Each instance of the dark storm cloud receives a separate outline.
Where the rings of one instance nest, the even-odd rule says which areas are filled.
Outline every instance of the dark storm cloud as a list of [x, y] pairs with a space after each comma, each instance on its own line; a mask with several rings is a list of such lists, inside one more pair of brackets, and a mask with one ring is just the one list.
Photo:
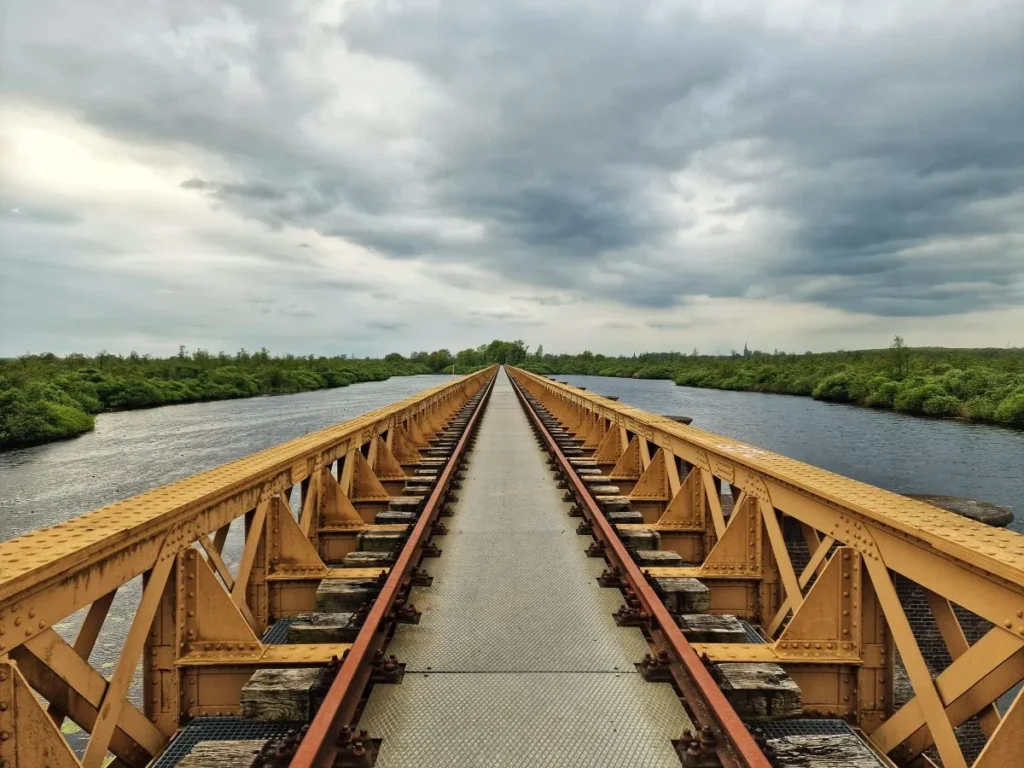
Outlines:
[[[780, 298], [806, 298], [826, 305], [881, 314], [941, 314], [1021, 303], [1022, 246], [1007, 240], [996, 254], [971, 238], [1021, 229], [1024, 175], [1024, 47], [1024, 18], [1019, 9], [949, 21], [909, 19], [872, 35], [853, 31], [828, 39], [772, 29], [734, 18], [712, 21], [682, 8], [654, 22], [631, 10], [598, 12], [590, 4], [541, 12], [527, 4], [488, 6], [457, 2], [446, 15], [413, 9], [395, 14], [375, 5], [346, 19], [339, 31], [348, 44], [375, 55], [403, 60], [430, 74], [464, 108], [450, 144], [443, 144], [446, 171], [440, 175], [440, 200], [458, 215], [481, 221], [514, 257], [496, 268], [543, 283], [662, 309], [699, 294], [739, 298], [755, 284]], [[701, 245], [673, 246], [669, 234], [691, 229], [698, 217], [690, 211], [658, 212], [651, 200], [672, 173], [702, 164], [720, 179], [751, 188], [731, 205], [718, 197], [723, 214], [758, 207], [792, 223], [793, 236], [763, 244], [766, 253], [722, 268], [690, 266]], [[952, 237], [961, 241], [955, 252], [916, 256], [914, 250]], [[607, 284], [595, 280], [587, 268], [614, 273], [624, 260], [640, 267]], [[738, 163], [704, 156], [742, 146]], [[1010, 214], [983, 210], [986, 202], [1010, 202]], [[728, 233], [720, 223], [711, 234]]]
[[663, 321], [665, 322], [650, 321], [645, 324], [650, 328], [662, 330], [679, 330], [691, 327], [691, 324], [685, 321], [679, 322]]
[[469, 317], [492, 321], [498, 321], [512, 325], [522, 325], [526, 326], [543, 325], [543, 321], [527, 312], [519, 311], [495, 310], [488, 310], [484, 311], [470, 311], [466, 313]]
[[408, 327], [408, 323], [402, 322], [376, 321], [372, 321], [365, 324], [368, 329], [388, 331], [393, 331]]
[[260, 182], [246, 183], [223, 183], [207, 181], [196, 178], [192, 178], [185, 181], [180, 185], [183, 189], [196, 190], [207, 193], [210, 197], [225, 202], [250, 200], [255, 201], [276, 201], [284, 199], [285, 195], [280, 191], [268, 184]]
[[539, 295], [527, 295], [513, 296], [512, 299], [535, 303], [544, 306], [562, 306], [575, 303], [579, 300], [578, 298], [549, 294], [541, 294]]
[[[218, 159], [218, 169], [181, 180], [181, 187], [278, 229], [289, 224], [359, 243], [395, 259], [427, 260], [451, 284], [473, 289], [482, 270], [534, 286], [539, 293], [519, 298], [545, 307], [596, 296], [639, 307], [670, 308], [698, 296], [806, 301], [879, 315], [940, 315], [1024, 304], [1024, 45], [1024, 8], [963, 6], [955, 13], [934, 12], [930, 4], [859, 3], [840, 24], [791, 7], [724, 11], [642, 4], [455, 1], [347, 4], [343, 16], [313, 24], [282, 3], [177, 3], [164, 13], [136, 3], [108, 12], [78, 3], [38, 2], [10, 8], [6, 90], [19, 100], [70, 111], [109, 134], [144, 145], [187, 148]], [[343, 108], [349, 66], [386, 69], [411, 94], [373, 115], [364, 106]], [[535, 323], [529, 315], [495, 311], [470, 320]], [[316, 57], [332, 45], [353, 57], [331, 66]], [[274, 250], [265, 257], [285, 264], [297, 257]], [[377, 92], [383, 98], [397, 87], [388, 80]], [[304, 71], [293, 66], [304, 55], [312, 64]]]
[[311, 318], [316, 317], [316, 312], [293, 304], [286, 307], [278, 307], [278, 314], [296, 318]]

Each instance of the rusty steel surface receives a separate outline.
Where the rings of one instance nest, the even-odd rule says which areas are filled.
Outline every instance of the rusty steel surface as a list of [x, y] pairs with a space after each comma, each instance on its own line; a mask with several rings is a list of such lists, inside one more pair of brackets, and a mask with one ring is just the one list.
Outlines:
[[[361, 531], [397, 532], [405, 527], [369, 525], [377, 511], [391, 504], [422, 459], [419, 452], [495, 374], [494, 368], [442, 384], [387, 407], [172, 484], [0, 544], [0, 665], [7, 680], [14, 674], [49, 705], [25, 713], [34, 725], [9, 731], [0, 740], [0, 765], [31, 766], [47, 764], [59, 753], [69, 765], [100, 768], [112, 752], [119, 765], [144, 768], [186, 720], [199, 716], [238, 715], [240, 690], [257, 668], [324, 665], [346, 652], [348, 645], [264, 645], [259, 638], [274, 619], [313, 610], [316, 591], [323, 580], [356, 578], [372, 584], [388, 577], [388, 567], [340, 573], [327, 565], [333, 550], [353, 551]], [[141, 575], [142, 592], [112, 673], [107, 678], [88, 662], [116, 590]], [[232, 522], [244, 523], [244, 545], [234, 574], [221, 555]], [[69, 751], [59, 728], [68, 718], [88, 735], [81, 760]], [[91, 605], [73, 646], [51, 627]], [[143, 674], [141, 710], [126, 698], [140, 660]], [[296, 520], [288, 501], [298, 491], [301, 512]]]
[[493, 371], [485, 391], [440, 476], [404, 547], [401, 551], [352, 646], [347, 652], [336, 677], [290, 764], [294, 768], [331, 768], [337, 751], [337, 738], [342, 728], [349, 725], [363, 690], [373, 652], [379, 648], [379, 632], [401, 588], [408, 585], [408, 573], [417, 561], [430, 527], [438, 514], [440, 505], [492, 390], [495, 378]]
[[681, 687], [687, 702], [698, 719], [699, 726], [712, 726], [718, 737], [719, 757], [724, 765], [741, 765], [750, 768], [770, 768], [770, 764], [750, 733], [716, 683], [696, 652], [683, 635], [674, 618], [646, 579], [587, 488], [517, 385], [516, 392], [539, 433], [547, 444], [547, 449], [557, 460], [568, 478], [577, 499], [587, 506], [587, 517], [596, 527], [595, 534], [611, 549], [606, 554], [620, 567], [626, 579], [661, 634], [667, 647], [684, 669], [686, 678]]
[[[44, 626], [57, 622], [113, 588], [145, 572], [155, 561], [164, 536], [181, 548], [211, 532], [254, 506], [259, 493], [290, 487], [308, 478], [317, 466], [327, 464], [387, 429], [389, 423], [415, 416], [466, 383], [466, 379], [443, 384], [399, 402], [344, 423], [311, 434], [94, 511], [49, 528], [38, 530], [0, 543], [0, 621], [16, 618], [23, 609], [29, 611], [33, 593], [86, 571], [111, 570], [110, 579], [91, 579], [93, 584], [60, 601], [58, 616], [43, 616]], [[13, 637], [0, 638], [0, 653], [11, 650]]]
[[[708, 671], [735, 662], [776, 664], [799, 689], [801, 716], [846, 721], [880, 753], [903, 765], [937, 754], [946, 768], [995, 768], [1024, 749], [1024, 694], [1001, 710], [995, 702], [1024, 682], [1024, 536], [983, 523], [511, 367], [507, 371], [584, 517], [581, 533], [594, 537], [590, 553], [619, 567], [605, 581], [623, 582], [628, 613], [646, 628], [651, 647], [669, 652], [673, 679], [696, 721], [720, 735], [715, 744], [724, 765], [763, 765], [763, 757]], [[0, 543], [0, 732], [0, 765], [101, 768], [111, 753], [119, 766], [146, 768], [185, 722], [200, 717], [236, 717], [242, 688], [259, 669], [328, 666], [339, 673], [295, 760], [297, 768], [330, 765], [339, 729], [351, 723], [372, 667], [366, 661], [389, 639], [396, 599], [425, 575], [410, 570], [427, 550], [433, 523], [482, 408], [497, 372], [494, 366], [346, 422], [45, 529]], [[260, 640], [270, 624], [318, 610], [366, 611], [353, 643], [271, 645]], [[701, 590], [702, 613], [750, 629], [741, 642], [688, 642], [673, 591], [685, 583]], [[141, 575], [141, 593], [111, 670], [89, 663], [117, 592]], [[229, 569], [223, 552], [233, 520], [244, 541], [238, 564]], [[66, 719], [85, 731], [82, 757], [70, 750], [60, 728]], [[57, 625], [82, 610], [83, 621], [74, 641], [61, 637]], [[972, 753], [962, 745], [966, 724], [988, 739]], [[940, 649], [938, 658], [920, 638], [922, 610]], [[351, 608], [320, 608], [321, 601], [363, 594]], [[142, 703], [128, 692], [141, 665]], [[900, 700], [893, 682], [898, 671], [908, 683]], [[544, 418], [528, 406], [527, 393], [543, 406]]]
[[[710, 595], [710, 613], [727, 614], [751, 623], [766, 640], [764, 644], [729, 643], [699, 646], [707, 662], [770, 662], [780, 664], [800, 687], [804, 714], [843, 718], [860, 727], [878, 752], [909, 763], [934, 747], [945, 766], [992, 766], [1008, 740], [1024, 750], [1019, 697], [1005, 714], [998, 711], [994, 702], [1024, 680], [1024, 537], [785, 457], [514, 368], [511, 376], [542, 405], [580, 449], [574, 451], [596, 493], [643, 516], [643, 524], [616, 526], [605, 552], [620, 559], [616, 537], [656, 536], [661, 549], [673, 553], [677, 564], [664, 568], [658, 559], [643, 574], [650, 580], [696, 579]], [[990, 744], [976, 759], [966, 752], [955, 729], [974, 719]], [[937, 630], [942, 655], [924, 656], [921, 633], [934, 633], [919, 615], [922, 607]], [[913, 690], [908, 700], [897, 702], [893, 682], [899, 667]], [[610, 530], [595, 518], [594, 533], [604, 541]], [[574, 492], [589, 487], [574, 481]], [[907, 600], [923, 604], [910, 611]]]
[[[739, 469], [753, 472], [748, 482], [756, 482], [757, 477], [814, 497], [863, 518], [912, 537], [919, 544], [1024, 588], [1024, 536], [1006, 528], [993, 528], [922, 502], [697, 427], [681, 425], [669, 417], [657, 415], [603, 398], [567, 384], [560, 384], [519, 369], [516, 372], [660, 446], [673, 449], [676, 455], [698, 459], [700, 464], [714, 459], [722, 464], [711, 468], [719, 477]], [[1017, 630], [1024, 637], [1024, 621]], [[698, 452], [705, 452], [705, 462], [701, 462]]]
[[402, 685], [374, 687], [357, 727], [383, 739], [377, 768], [419, 768], [423, 766], [634, 766], [638, 768], [679, 768], [672, 742], [694, 727], [670, 682], [647, 682], [635, 666], [652, 649], [640, 629], [618, 626], [613, 618], [623, 599], [617, 590], [602, 588], [596, 580], [603, 564], [586, 556], [581, 539], [567, 522], [567, 508], [547, 466], [547, 454], [538, 450], [532, 426], [507, 378], [500, 376], [469, 456], [462, 487], [442, 543], [443, 557], [427, 562], [433, 584], [416, 588], [409, 597], [425, 610], [420, 624], [399, 626], [386, 650], [407, 664]]

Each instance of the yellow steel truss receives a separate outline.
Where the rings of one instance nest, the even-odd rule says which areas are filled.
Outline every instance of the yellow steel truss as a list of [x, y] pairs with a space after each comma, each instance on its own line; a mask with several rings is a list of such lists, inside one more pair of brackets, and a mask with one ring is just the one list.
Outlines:
[[[783, 664], [802, 687], [806, 710], [850, 718], [864, 729], [879, 749], [910, 760], [934, 744], [946, 768], [967, 764], [952, 730], [976, 714], [991, 740], [976, 765], [995, 765], [1011, 742], [1024, 749], [1021, 696], [1002, 718], [994, 706], [996, 699], [1024, 679], [1024, 535], [993, 528], [937, 508], [720, 435], [689, 426], [514, 368], [511, 374], [593, 453], [592, 457], [611, 481], [621, 476], [633, 505], [661, 535], [662, 543], [696, 564], [685, 568], [650, 568], [651, 576], [690, 576], [702, 579], [711, 589], [713, 612], [737, 614], [762, 626], [770, 641], [767, 645], [713, 644], [700, 647], [713, 660], [769, 660]], [[894, 587], [893, 573], [922, 586], [953, 662], [933, 680]], [[992, 623], [982, 640], [969, 647], [950, 604], [958, 605]], [[811, 560], [797, 573], [782, 534], [786, 518], [800, 526]], [[914, 698], [896, 712], [892, 696], [894, 655], [898, 651], [913, 686]], [[730, 486], [734, 505], [728, 517], [723, 506], [722, 485]]]
[[[403, 466], [419, 462], [418, 452], [494, 374], [490, 369], [441, 385], [374, 412], [59, 524], [0, 544], [0, 767], [25, 768], [47, 765], [99, 768], [111, 752], [119, 766], [145, 766], [188, 716], [237, 713], [241, 687], [256, 667], [324, 664], [345, 646], [265, 646], [258, 639], [271, 620], [311, 610], [317, 587], [323, 578], [370, 578], [379, 574], [327, 568], [319, 552], [366, 529], [364, 505], [386, 506], [391, 494], [385, 485], [403, 477]], [[142, 575], [142, 594], [110, 680], [88, 662], [118, 587]], [[246, 532], [240, 563], [232, 574], [222, 555], [230, 524], [243, 517]], [[91, 735], [81, 761], [70, 751], [58, 728], [67, 717]], [[75, 641], [69, 644], [51, 627], [88, 606], [88, 612]], [[143, 671], [143, 706], [141, 710], [125, 699], [140, 659]], [[301, 515], [293, 516], [288, 501], [298, 486]], [[48, 709], [38, 703], [33, 691], [48, 702]]]

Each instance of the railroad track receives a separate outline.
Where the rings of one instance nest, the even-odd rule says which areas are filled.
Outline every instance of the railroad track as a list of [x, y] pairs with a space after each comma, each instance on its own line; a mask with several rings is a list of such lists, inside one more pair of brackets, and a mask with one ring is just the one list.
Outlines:
[[[510, 378], [500, 382], [502, 415], [494, 415], [504, 436], [478, 454], [468, 453], [496, 382], [463, 412], [467, 432], [462, 435], [325, 700], [289, 764], [295, 768], [340, 765], [406, 766], [443, 764], [666, 765], [768, 768], [767, 740], [747, 727], [679, 626], [679, 612], [701, 610], [696, 606], [665, 605], [672, 598], [656, 588], [638, 555], [638, 543], [629, 526], [642, 521], [580, 447], [580, 442], [535, 398]], [[476, 493], [455, 507], [451, 525], [460, 534], [437, 537], [456, 542], [446, 560], [417, 571], [434, 573], [429, 587], [408, 577], [432, 534], [449, 532], [432, 527], [447, 492], [449, 477], [457, 477], [469, 460], [488, 468], [469, 479]], [[424, 629], [386, 625], [395, 599], [412, 604], [424, 599], [432, 603]], [[367, 695], [373, 652], [414, 677], [396, 687], [397, 676]], [[530, 457], [523, 455], [523, 417], [506, 412], [513, 401], [519, 405], [546, 461], [547, 473], [532, 471]], [[830, 739], [847, 739], [846, 765], [882, 765], [840, 722]], [[559, 722], [558, 710], [581, 702], [585, 721], [551, 731], [548, 721]], [[531, 574], [555, 581], [572, 596], [545, 606], [546, 585], [528, 582]], [[574, 626], [555, 630], [545, 624], [552, 611]], [[478, 715], [496, 700], [504, 701], [499, 719]], [[502, 498], [507, 515], [485, 508], [485, 499]], [[619, 724], [613, 736], [602, 732], [604, 718]], [[572, 691], [578, 702], [561, 701], [558, 686]], [[543, 551], [539, 560], [520, 550], [527, 545]], [[585, 645], [595, 634], [602, 649], [596, 653]], [[596, 579], [584, 558], [603, 565]], [[589, 697], [615, 700], [595, 707]], [[664, 710], [657, 717], [643, 712], [659, 706]], [[792, 708], [777, 712], [779, 719], [793, 714]]]
[[[564, 500], [573, 504], [568, 514], [580, 517], [579, 532], [592, 534], [594, 541], [589, 550], [606, 558], [610, 566], [600, 577], [601, 585], [622, 590], [625, 603], [615, 619], [621, 623], [642, 628], [652, 649], [642, 662], [643, 673], [647, 679], [671, 679], [685, 703], [695, 728], [687, 731], [676, 745], [682, 763], [768, 768], [769, 763], [762, 750], [684, 636], [669, 608], [652, 586], [580, 474], [583, 470], [599, 482], [606, 482], [598, 469], [584, 464], [580, 444], [546, 408], [517, 384], [513, 385], [541, 445], [551, 458], [549, 464], [567, 491]], [[565, 452], [570, 451], [581, 458], [575, 467]]]
[[[579, 764], [702, 765], [769, 767], [768, 760], [679, 629], [664, 601], [652, 588], [565, 451], [575, 452], [576, 444], [537, 401], [504, 376], [491, 427], [503, 433], [478, 457], [472, 449], [497, 379], [472, 398], [431, 445], [446, 462], [430, 483], [430, 492], [409, 528], [378, 561], [389, 568], [370, 604], [359, 607], [363, 623], [342, 657], [316, 679], [319, 696], [311, 723], [280, 734], [259, 746], [264, 764], [297, 768], [343, 766]], [[310, 678], [302, 669], [284, 677], [279, 669], [256, 674], [241, 695], [251, 720], [281, 716], [310, 686]], [[560, 695], [560, 686], [587, 701], [586, 722], [560, 723], [557, 711], [574, 703]], [[552, 630], [547, 585], [527, 582], [531, 575], [557, 581], [549, 590], [567, 589], [568, 599], [550, 598], [564, 620], [575, 625]], [[183, 764], [223, 766], [225, 748], [209, 742]], [[472, 498], [456, 499], [469, 461], [481, 468], [470, 479]], [[503, 701], [498, 719], [467, 715], [497, 700]], [[330, 611], [301, 619], [332, 628]], [[366, 559], [353, 553], [338, 564], [366, 568]], [[569, 560], [538, 574], [546, 555]], [[621, 733], [603, 734], [605, 717], [618, 724]], [[499, 515], [480, 502], [502, 499]], [[431, 604], [424, 622], [416, 606], [424, 600]], [[376, 518], [387, 526], [394, 514], [384, 510]], [[538, 554], [515, 549], [531, 543]], [[285, 619], [292, 639], [297, 623]], [[514, 748], [507, 742], [522, 728]], [[585, 645], [596, 635], [597, 651]]]
[[[873, 680], [891, 686], [889, 646], [866, 640], [887, 637], [880, 598], [867, 591], [870, 569], [833, 527], [812, 551], [793, 592], [792, 537], [758, 500], [771, 480], [689, 450], [675, 423], [516, 372], [492, 370], [214, 471], [222, 490], [202, 475], [150, 493], [146, 540], [135, 526], [127, 537], [117, 527], [138, 501], [90, 514], [56, 529], [79, 527], [90, 536], [71, 537], [84, 554], [51, 562], [40, 556], [18, 571], [26, 541], [4, 543], [9, 571], [0, 563], [0, 644], [25, 615], [40, 620], [0, 656], [0, 703], [20, 700], [20, 722], [0, 706], [2, 768], [48, 765], [97, 768], [108, 750], [121, 768], [356, 768], [448, 765], [655, 766], [714, 767], [893, 766], [888, 755], [918, 757], [928, 747], [927, 710], [910, 706], [879, 718], [878, 703], [897, 709]], [[984, 705], [1022, 677], [1020, 643], [997, 627], [962, 656], [979, 668], [975, 689], [961, 672], [962, 705], [946, 682], [951, 722], [977, 715], [996, 736], [976, 765], [989, 768], [1022, 739]], [[125, 641], [125, 656], [107, 683], [91, 678], [86, 661], [110, 603], [103, 580], [128, 577], [148, 573], [135, 624], [149, 632], [143, 666], [146, 722], [124, 697], [141, 631], [134, 624]], [[96, 599], [73, 647], [46, 628], [46, 618], [86, 606]], [[230, 521], [243, 515], [247, 524], [242, 563], [231, 573], [220, 556]], [[67, 717], [92, 733], [83, 756], [73, 756], [55, 730]], [[288, 507], [293, 487], [302, 489], [297, 520]], [[38, 596], [55, 595], [56, 608]]]

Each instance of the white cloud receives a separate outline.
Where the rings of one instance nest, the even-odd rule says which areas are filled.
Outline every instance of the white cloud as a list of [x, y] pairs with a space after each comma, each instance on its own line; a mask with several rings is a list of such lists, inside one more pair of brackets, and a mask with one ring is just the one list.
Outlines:
[[47, 350], [173, 352], [179, 343], [216, 349], [267, 346], [280, 351], [382, 353], [522, 337], [551, 349], [627, 352], [660, 349], [827, 348], [883, 345], [897, 331], [916, 344], [1011, 344], [1024, 326], [1024, 150], [1019, 39], [1024, 10], [1006, 4], [862, 3], [488, 3], [464, 0], [181, 2], [169, 6], [40, 0], [9, 9], [0, 112], [0, 355]]

